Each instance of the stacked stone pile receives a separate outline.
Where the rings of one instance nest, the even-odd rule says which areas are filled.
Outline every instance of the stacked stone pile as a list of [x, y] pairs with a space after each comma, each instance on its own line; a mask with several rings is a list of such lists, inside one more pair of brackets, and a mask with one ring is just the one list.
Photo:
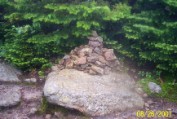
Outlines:
[[113, 49], [108, 49], [103, 47], [103, 41], [102, 37], [98, 36], [95, 30], [93, 32], [91, 37], [88, 37], [89, 41], [88, 45], [81, 45], [80, 47], [76, 47], [75, 49], [71, 51], [69, 55], [65, 55], [61, 61], [59, 65], [60, 69], [66, 68], [70, 68], [75, 69], [86, 72], [92, 75], [101, 75], [108, 74], [110, 71], [115, 70], [120, 70], [120, 64], [117, 58], [114, 53]]

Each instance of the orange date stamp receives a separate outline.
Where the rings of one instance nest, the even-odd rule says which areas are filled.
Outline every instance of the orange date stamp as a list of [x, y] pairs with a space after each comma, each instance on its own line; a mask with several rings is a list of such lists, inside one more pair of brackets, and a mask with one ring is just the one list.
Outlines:
[[161, 110], [160, 112], [160, 110], [158, 111], [149, 110], [145, 111], [141, 110], [139, 110], [136, 112], [136, 116], [139, 118], [171, 118], [172, 116], [172, 111]]

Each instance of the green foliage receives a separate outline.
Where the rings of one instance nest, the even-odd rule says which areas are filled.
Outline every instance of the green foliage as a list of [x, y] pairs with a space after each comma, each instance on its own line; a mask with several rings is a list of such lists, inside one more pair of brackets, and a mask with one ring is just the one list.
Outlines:
[[177, 41], [176, 37], [177, 27], [176, 18], [177, 8], [175, 5], [177, 2], [173, 0], [155, 1], [157, 0], [143, 0], [141, 1], [137, 1], [136, 6], [133, 6], [133, 7], [132, 11], [136, 11], [134, 13], [124, 18], [124, 22], [122, 22], [123, 24], [120, 30], [117, 34], [112, 35], [112, 39], [118, 39], [116, 44], [112, 45], [113, 46], [121, 46], [117, 51], [121, 54], [137, 61], [142, 65], [146, 63], [150, 63], [154, 65], [155, 67], [161, 71], [168, 72], [170, 72], [174, 74], [177, 70]]
[[45, 58], [41, 57], [37, 54], [37, 49], [35, 50], [34, 44], [29, 42], [28, 41], [27, 39], [36, 32], [35, 31], [32, 26], [26, 25], [22, 27], [16, 27], [14, 26], [10, 29], [8, 29], [7, 33], [5, 37], [6, 37], [6, 42], [4, 46], [3, 47], [3, 51], [5, 51], [1, 54], [5, 57], [5, 59], [11, 62], [15, 65], [23, 69], [26, 69], [30, 67], [30, 68], [35, 67], [39, 67], [39, 66], [48, 62]]
[[40, 107], [38, 111], [39, 114], [43, 114], [46, 113], [48, 106], [49, 105], [46, 98], [44, 97], [43, 96]]
[[66, 1], [68, 2], [54, 0], [52, 1], [38, 1], [38, 2], [31, 0], [17, 0], [13, 1], [8, 1], [7, 4], [9, 5], [8, 9], [9, 13], [4, 16], [9, 23], [14, 24], [13, 27], [7, 30], [6, 38], [7, 40], [3, 49], [3, 56], [7, 60], [11, 62], [22, 69], [27, 70], [34, 68], [41, 68], [45, 64], [49, 62], [50, 58], [60, 56], [67, 52], [72, 48], [78, 45], [82, 44], [86, 42], [86, 37], [90, 34], [92, 30], [105, 31], [106, 28], [105, 23], [112, 21], [113, 22], [123, 19], [130, 14], [130, 8], [126, 5], [121, 3], [116, 5], [112, 8], [109, 7], [109, 5], [103, 2], [102, 3], [98, 3], [94, 1], [87, 2], [75, 1]]
[[38, 71], [38, 74], [40, 78], [45, 78], [45, 74], [44, 71]]
[[[5, 12], [4, 8], [6, 7], [6, 3], [5, 0], [2, 0], [0, 3], [0, 51], [2, 50], [2, 46], [5, 40], [4, 36], [5, 32], [4, 29], [6, 29], [7, 25], [3, 22], [5, 22], [3, 15], [4, 17]], [[0, 52], [0, 57], [1, 57], [1, 53]]]
[[[110, 0], [112, 1], [102, 0], [97, 1], [92, 0], [88, 1], [74, 0], [61, 1], [55, 0], [50, 1], [46, 0], [39, 1], [29, 0], [10, 0], [4, 1], [1, 4], [6, 12], [3, 12], [3, 16], [1, 20], [5, 18], [6, 22], [1, 22], [0, 35], [5, 36], [1, 41], [5, 42], [0, 54], [7, 60], [19, 67], [25, 70], [32, 68], [40, 68], [46, 64], [49, 66], [49, 60], [54, 57], [58, 57], [66, 53], [76, 46], [86, 43], [86, 37], [90, 34], [92, 30], [97, 30], [105, 40], [105, 44], [110, 47], [115, 49], [120, 54], [136, 61], [142, 65], [146, 63], [152, 64], [161, 71], [173, 73], [177, 71], [177, 41], [176, 37], [177, 27], [176, 17], [177, 10], [176, 1], [172, 0], [164, 0], [160, 1], [154, 0], [142, 0], [138, 1], [132, 0]], [[6, 27], [8, 23], [10, 25]]]

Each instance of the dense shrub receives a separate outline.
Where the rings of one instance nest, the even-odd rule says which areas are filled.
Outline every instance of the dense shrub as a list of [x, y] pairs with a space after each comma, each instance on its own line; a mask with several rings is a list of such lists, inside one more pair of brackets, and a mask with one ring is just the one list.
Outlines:
[[[4, 24], [5, 21], [3, 15], [4, 17], [5, 12], [4, 8], [6, 7], [6, 2], [2, 0], [0, 3], [0, 50], [2, 50], [2, 46], [5, 40], [4, 36], [6, 27], [7, 27], [5, 23]], [[0, 56], [1, 58], [1, 54]]]
[[48, 63], [52, 57], [57, 57], [64, 54], [72, 48], [76, 46], [88, 42], [84, 39], [90, 34], [92, 30], [97, 30], [104, 38], [107, 45], [115, 49], [119, 53], [136, 61], [142, 65], [149, 63], [155, 66], [158, 70], [173, 73], [177, 71], [177, 41], [176, 37], [177, 27], [177, 2], [173, 0], [164, 0], [160, 1], [154, 0], [143, 0], [139, 1], [133, 0], [99, 0], [96, 2], [93, 0], [86, 1], [76, 0], [60, 0], [62, 1], [54, 0], [50, 1], [46, 0], [39, 1], [29, 0], [10, 0], [4, 1], [6, 4], [6, 13], [4, 17], [7, 22], [2, 23], [10, 25], [7, 27], [1, 27], [0, 32], [2, 36], [5, 36], [5, 39], [0, 41], [6, 41], [1, 52], [4, 58], [22, 69], [39, 68], [44, 64]]
[[[54, 0], [52, 2], [46, 1], [38, 1], [38, 2], [31, 0], [17, 0], [15, 1], [7, 2], [9, 6], [9, 14], [5, 15], [6, 20], [8, 20], [10, 24], [13, 24], [13, 27], [9, 29], [6, 35], [7, 42], [5, 44], [3, 57], [4, 55], [5, 59], [11, 62], [22, 69], [37, 68], [41, 67], [43, 64], [47, 63], [50, 58], [58, 56], [64, 54], [72, 48], [78, 45], [82, 44], [86, 42], [86, 37], [90, 34], [92, 30], [104, 31], [105, 27], [105, 23], [109, 21], [118, 21], [122, 18], [127, 15], [126, 11], [126, 10], [130, 11], [128, 6], [122, 4], [116, 5], [112, 11], [107, 3], [88, 2], [84, 2], [76, 3], [79, 1], [68, 1], [66, 2]], [[120, 12], [115, 12], [118, 10]], [[125, 9], [124, 11], [123, 6]]]
[[[142, 0], [137, 2], [136, 3], [133, 7], [132, 11], [133, 13], [125, 19], [121, 30], [117, 30], [113, 36], [112, 34], [112, 37], [114, 43], [116, 38], [117, 39], [117, 43], [116, 43], [111, 46], [117, 47], [115, 46], [120, 46], [118, 50], [117, 51], [125, 56], [126, 56], [137, 61], [139, 64], [143, 65], [147, 63], [152, 65], [156, 68], [161, 71], [170, 72], [174, 74], [177, 70], [177, 33], [176, 35], [177, 29], [177, 2], [173, 0], [164, 0], [160, 1], [154, 0]], [[116, 26], [121, 25], [116, 23], [114, 26]]]

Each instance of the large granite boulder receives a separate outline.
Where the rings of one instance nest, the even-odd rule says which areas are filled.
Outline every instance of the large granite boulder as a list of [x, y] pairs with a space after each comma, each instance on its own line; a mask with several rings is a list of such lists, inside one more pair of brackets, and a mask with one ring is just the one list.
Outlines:
[[8, 107], [16, 105], [21, 101], [21, 93], [20, 89], [22, 89], [18, 86], [6, 85], [0, 85], [0, 107]]
[[117, 111], [124, 111], [128, 109], [135, 109], [142, 108], [144, 104], [144, 102], [142, 98], [136, 93], [135, 88], [135, 83], [126, 73], [116, 72], [112, 72], [107, 75], [90, 75], [87, 73], [73, 69], [64, 69], [60, 71], [54, 71], [49, 74], [44, 87], [44, 94], [48, 101], [51, 103], [66, 107], [67, 108], [71, 108], [76, 109], [82, 112], [92, 116], [97, 116], [109, 114], [109, 113]]
[[7, 82], [20, 82], [19, 77], [18, 79], [18, 75], [22, 75], [20, 74], [22, 73], [13, 67], [7, 64], [3, 63], [0, 62], [0, 81]]

